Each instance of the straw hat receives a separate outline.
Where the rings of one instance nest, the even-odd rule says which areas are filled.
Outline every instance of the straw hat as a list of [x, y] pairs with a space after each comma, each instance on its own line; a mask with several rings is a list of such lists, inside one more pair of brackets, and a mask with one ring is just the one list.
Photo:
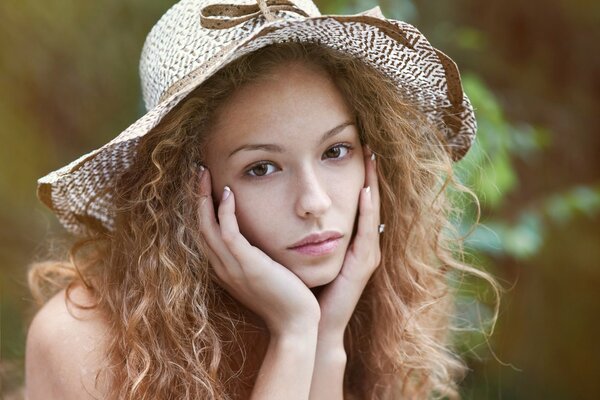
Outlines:
[[114, 226], [111, 188], [120, 174], [131, 165], [139, 139], [157, 125], [161, 119], [195, 88], [230, 61], [270, 44], [290, 41], [316, 43], [355, 56], [392, 79], [406, 99], [422, 110], [430, 121], [445, 134], [447, 151], [458, 161], [468, 150], [476, 134], [476, 122], [472, 107], [462, 88], [458, 69], [450, 58], [432, 46], [416, 28], [404, 22], [385, 18], [377, 8], [355, 15], [322, 15], [311, 0], [182, 0], [166, 12], [148, 34], [141, 55], [140, 74], [147, 113], [108, 143], [38, 180], [38, 198], [55, 213], [68, 231], [78, 235], [86, 232], [86, 223], [99, 223], [110, 231]]

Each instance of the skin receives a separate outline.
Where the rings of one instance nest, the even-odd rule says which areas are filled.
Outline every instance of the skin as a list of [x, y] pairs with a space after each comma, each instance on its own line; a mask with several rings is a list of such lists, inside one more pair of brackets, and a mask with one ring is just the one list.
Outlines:
[[[199, 172], [198, 212], [201, 230], [208, 246], [208, 255], [220, 282], [232, 295], [265, 320], [270, 333], [268, 348], [251, 395], [251, 399], [343, 399], [343, 380], [346, 361], [343, 334], [367, 281], [380, 263], [379, 236], [379, 195], [375, 162], [369, 149], [360, 145], [356, 127], [351, 125], [323, 140], [324, 133], [352, 119], [352, 114], [331, 79], [321, 71], [299, 64], [279, 66], [268, 75], [267, 82], [241, 87], [221, 109], [207, 154], [229, 154], [228, 149], [251, 143], [277, 144], [284, 152], [244, 150], [230, 158], [221, 157], [207, 158], [205, 170]], [[95, 387], [95, 375], [103, 357], [106, 322], [92, 310], [67, 310], [63, 291], [54, 296], [37, 314], [29, 330], [26, 354], [26, 397], [31, 400], [52, 398], [69, 399], [101, 398], [106, 391], [100, 376], [100, 386]], [[335, 251], [323, 257], [306, 257], [289, 250], [289, 246], [309, 234], [326, 230], [339, 232], [343, 236]], [[239, 168], [256, 161], [269, 161], [274, 164], [266, 170], [273, 175], [261, 180], [243, 179]], [[93, 295], [78, 287], [73, 294], [79, 304], [94, 304]], [[341, 143], [351, 146], [353, 151], [330, 150]], [[232, 188], [227, 197], [222, 195], [225, 184]], [[310, 288], [321, 287], [317, 297]]]
[[[274, 68], [266, 78], [239, 88], [219, 111], [207, 147], [206, 167], [199, 172], [200, 187], [199, 216], [201, 230], [208, 246], [210, 261], [222, 286], [241, 302], [264, 319], [272, 336], [251, 398], [342, 399], [346, 355], [343, 345], [343, 334], [366, 283], [380, 262], [379, 237], [379, 196], [375, 163], [370, 150], [361, 146], [351, 110], [332, 80], [321, 70], [299, 63], [289, 63]], [[324, 255], [304, 255], [290, 247], [311, 233], [324, 231], [337, 232], [341, 237], [334, 251]], [[309, 288], [323, 286], [317, 297]]]
[[[211, 172], [213, 197], [219, 200], [226, 185], [235, 193], [235, 214], [242, 235], [253, 245], [261, 249], [273, 259], [294, 273], [310, 288], [330, 283], [339, 273], [354, 227], [360, 189], [364, 186], [364, 165], [361, 145], [352, 113], [330, 79], [320, 71], [312, 71], [301, 64], [280, 68], [261, 81], [247, 85], [238, 90], [218, 112], [217, 120], [206, 149], [208, 155], [205, 162]], [[324, 231], [340, 232], [343, 236], [334, 253], [320, 257], [302, 254], [288, 248], [310, 234]], [[265, 145], [277, 148], [247, 148], [236, 151], [239, 147]]]
[[[56, 399], [72, 400], [79, 399], [102, 399], [107, 390], [105, 378], [100, 368], [103, 362], [106, 339], [107, 322], [96, 309], [82, 309], [75, 307], [68, 307], [65, 298], [65, 291], [62, 290], [50, 299], [36, 314], [28, 330], [26, 349], [25, 372], [25, 398], [29, 400]], [[75, 302], [84, 306], [92, 306], [96, 300], [93, 294], [81, 286], [76, 286], [71, 292], [71, 297]], [[100, 374], [96, 383], [96, 373]]]

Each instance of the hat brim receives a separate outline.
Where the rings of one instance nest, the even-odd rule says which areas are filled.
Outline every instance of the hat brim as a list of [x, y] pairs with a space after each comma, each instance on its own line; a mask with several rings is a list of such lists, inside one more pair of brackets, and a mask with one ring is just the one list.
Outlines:
[[139, 139], [156, 127], [165, 116], [191, 92], [224, 66], [236, 59], [271, 44], [289, 41], [318, 44], [350, 54], [372, 66], [394, 81], [407, 99], [420, 108], [437, 127], [446, 134], [448, 150], [455, 160], [460, 159], [472, 144], [476, 130], [475, 116], [468, 99], [463, 93], [457, 68], [449, 58], [434, 48], [417, 29], [406, 23], [364, 14], [352, 16], [322, 16], [269, 22], [259, 27], [244, 39], [225, 48], [207, 65], [200, 70], [193, 71], [172, 88], [170, 94], [115, 138], [101, 147], [86, 154], [65, 166], [38, 179], [38, 198], [51, 209], [69, 232], [82, 235], [90, 224], [97, 223], [110, 231], [115, 227], [111, 207], [112, 194], [109, 189], [113, 187], [119, 175], [131, 165]]

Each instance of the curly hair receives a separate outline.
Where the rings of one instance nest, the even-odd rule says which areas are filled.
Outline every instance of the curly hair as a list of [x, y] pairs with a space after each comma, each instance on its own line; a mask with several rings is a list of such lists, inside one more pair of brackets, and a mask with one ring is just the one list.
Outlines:
[[108, 233], [91, 224], [88, 236], [78, 238], [67, 261], [34, 263], [29, 271], [31, 291], [42, 301], [59, 289], [83, 283], [97, 295], [97, 307], [108, 316], [109, 342], [106, 352], [106, 368], [110, 381], [108, 399], [231, 399], [248, 397], [265, 351], [269, 334], [261, 320], [216, 284], [197, 225], [197, 166], [204, 158], [203, 150], [216, 110], [237, 87], [267, 76], [272, 68], [283, 63], [298, 62], [317, 67], [328, 73], [355, 113], [361, 138], [377, 155], [381, 197], [381, 219], [387, 230], [381, 237], [382, 261], [363, 293], [344, 335], [348, 359], [343, 387], [347, 398], [374, 399], [458, 397], [457, 385], [465, 371], [464, 363], [451, 351], [454, 293], [449, 283], [449, 272], [473, 275], [488, 281], [498, 297], [498, 286], [490, 275], [463, 262], [462, 240], [452, 228], [451, 217], [462, 212], [449, 198], [450, 189], [476, 197], [453, 176], [453, 163], [445, 148], [443, 137], [412, 104], [406, 102], [394, 82], [355, 58], [315, 44], [286, 43], [271, 45], [233, 61], [192, 92], [160, 124], [140, 140], [133, 165], [121, 175], [114, 188], [116, 229]]

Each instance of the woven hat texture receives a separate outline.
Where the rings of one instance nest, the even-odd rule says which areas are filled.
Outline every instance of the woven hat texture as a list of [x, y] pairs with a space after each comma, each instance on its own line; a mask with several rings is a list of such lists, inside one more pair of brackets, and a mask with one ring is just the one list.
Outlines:
[[472, 106], [463, 92], [458, 69], [450, 58], [432, 46], [416, 28], [404, 22], [385, 18], [377, 8], [355, 15], [321, 15], [316, 6], [308, 0], [182, 0], [167, 11], [148, 34], [141, 54], [140, 71], [143, 95], [147, 113], [108, 143], [38, 180], [38, 196], [57, 216], [62, 225], [71, 233], [82, 234], [90, 223], [99, 223], [110, 231], [114, 229], [114, 218], [111, 209], [113, 195], [110, 191], [119, 175], [132, 164], [139, 139], [150, 131], [170, 111], [194, 89], [226, 64], [240, 57], [270, 44], [290, 41], [319, 44], [354, 56], [380, 71], [394, 81], [405, 98], [424, 112], [430, 122], [445, 134], [447, 150], [455, 161], [462, 158], [473, 142], [476, 132], [476, 122]]

